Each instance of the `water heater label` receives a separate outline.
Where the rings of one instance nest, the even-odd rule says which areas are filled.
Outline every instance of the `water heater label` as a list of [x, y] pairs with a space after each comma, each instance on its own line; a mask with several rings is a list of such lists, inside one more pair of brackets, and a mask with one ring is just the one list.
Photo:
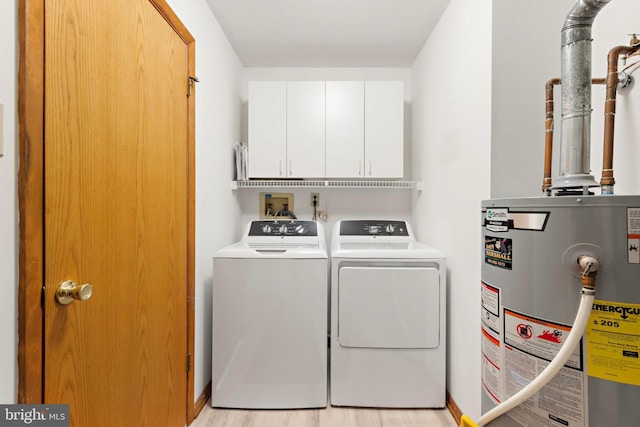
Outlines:
[[627, 241], [628, 263], [635, 264], [640, 264], [640, 208], [627, 208]]
[[500, 291], [499, 289], [484, 282], [481, 282], [482, 287], [481, 292], [482, 323], [487, 327], [493, 330], [497, 335], [501, 331], [499, 318], [501, 306], [500, 301]]
[[511, 211], [507, 208], [487, 208], [483, 213], [483, 226], [488, 230], [494, 232], [507, 232], [512, 229], [515, 230], [544, 231], [549, 218], [550, 212], [515, 212]]
[[590, 376], [621, 383], [640, 386], [640, 305], [634, 304], [596, 300], [593, 305], [586, 336], [587, 342], [587, 355], [588, 371]]
[[[505, 398], [512, 396], [537, 377], [558, 352], [571, 328], [565, 325], [540, 319], [529, 315], [504, 308], [503, 364], [502, 385]], [[582, 360], [582, 346], [578, 345], [565, 365], [548, 384], [528, 400], [529, 404], [516, 406], [508, 415], [522, 426], [533, 427], [555, 427], [560, 426], [585, 427], [585, 375]]]
[[501, 372], [503, 364], [501, 350], [501, 329], [500, 314], [502, 310], [501, 303], [501, 290], [483, 281], [481, 283], [481, 298], [482, 320], [481, 324], [482, 338], [482, 358], [481, 377], [483, 389], [488, 397], [496, 404], [500, 403], [501, 399], [503, 395], [501, 377]]
[[493, 402], [497, 404], [501, 402], [501, 368], [502, 364], [500, 352], [500, 339], [498, 334], [491, 330], [482, 326], [481, 330], [482, 332], [482, 365], [481, 376], [483, 388], [485, 392]]
[[508, 209], [504, 208], [487, 208], [486, 213], [485, 224], [487, 229], [491, 231], [498, 232], [505, 232], [509, 230], [509, 224]]

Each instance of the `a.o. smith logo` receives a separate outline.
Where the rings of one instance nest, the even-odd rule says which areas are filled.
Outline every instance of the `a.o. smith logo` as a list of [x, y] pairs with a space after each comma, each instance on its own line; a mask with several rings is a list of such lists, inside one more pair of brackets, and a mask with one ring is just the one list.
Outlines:
[[487, 209], [486, 214], [486, 219], [484, 224], [488, 230], [496, 232], [504, 232], [508, 231], [509, 227], [509, 223], [508, 210], [504, 208], [499, 209]]
[[506, 210], [505, 209], [497, 210], [491, 209], [487, 209], [487, 219], [492, 220], [506, 221], [508, 219], [508, 215]]

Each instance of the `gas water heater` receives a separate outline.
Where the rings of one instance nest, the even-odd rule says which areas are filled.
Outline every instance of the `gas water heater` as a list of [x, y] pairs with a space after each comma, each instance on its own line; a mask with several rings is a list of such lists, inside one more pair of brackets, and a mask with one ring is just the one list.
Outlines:
[[[591, 94], [591, 25], [596, 15], [609, 1], [579, 0], [569, 14], [562, 30], [562, 138], [559, 185], [543, 187], [546, 197], [489, 200], [482, 202], [481, 330], [482, 334], [482, 418], [476, 423], [463, 419], [462, 425], [557, 427], [599, 427], [640, 425], [640, 196], [613, 196], [612, 157], [613, 121], [618, 80], [617, 56], [609, 57], [605, 119], [605, 162], [602, 181], [598, 184], [589, 173]], [[498, 410], [515, 395], [534, 382], [549, 364], [554, 372], [536, 386], [536, 391], [506, 409]], [[616, 47], [615, 53], [637, 54], [640, 44], [634, 37], [629, 47]], [[562, 362], [553, 362], [566, 343]], [[568, 339], [573, 328], [571, 345]]]

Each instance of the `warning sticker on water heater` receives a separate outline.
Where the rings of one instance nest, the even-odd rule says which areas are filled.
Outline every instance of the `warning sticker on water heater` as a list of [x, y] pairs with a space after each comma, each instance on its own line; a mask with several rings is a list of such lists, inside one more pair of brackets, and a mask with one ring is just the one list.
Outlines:
[[[514, 395], [537, 377], [557, 354], [571, 330], [569, 326], [539, 318], [505, 308], [504, 312], [503, 381], [504, 399]], [[586, 377], [584, 372], [582, 346], [578, 344], [569, 359], [556, 375], [542, 389], [523, 404], [512, 409], [509, 416], [523, 426], [532, 427], [556, 427], [560, 426], [577, 427], [585, 427], [585, 400]]]
[[590, 376], [616, 382], [640, 386], [640, 305], [596, 300], [593, 304], [586, 335], [588, 372]]
[[628, 263], [633, 264], [640, 264], [640, 208], [627, 208], [627, 241]]

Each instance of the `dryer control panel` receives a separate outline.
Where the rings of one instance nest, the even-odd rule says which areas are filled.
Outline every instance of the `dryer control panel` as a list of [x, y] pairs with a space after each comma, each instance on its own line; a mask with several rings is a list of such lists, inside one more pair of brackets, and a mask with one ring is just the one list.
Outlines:
[[248, 236], [289, 236], [293, 237], [298, 236], [318, 236], [316, 221], [296, 220], [280, 220], [278, 221], [252, 221]]
[[405, 221], [381, 220], [348, 220], [340, 222], [340, 236], [367, 236], [371, 235], [376, 236], [409, 236], [408, 229]]

